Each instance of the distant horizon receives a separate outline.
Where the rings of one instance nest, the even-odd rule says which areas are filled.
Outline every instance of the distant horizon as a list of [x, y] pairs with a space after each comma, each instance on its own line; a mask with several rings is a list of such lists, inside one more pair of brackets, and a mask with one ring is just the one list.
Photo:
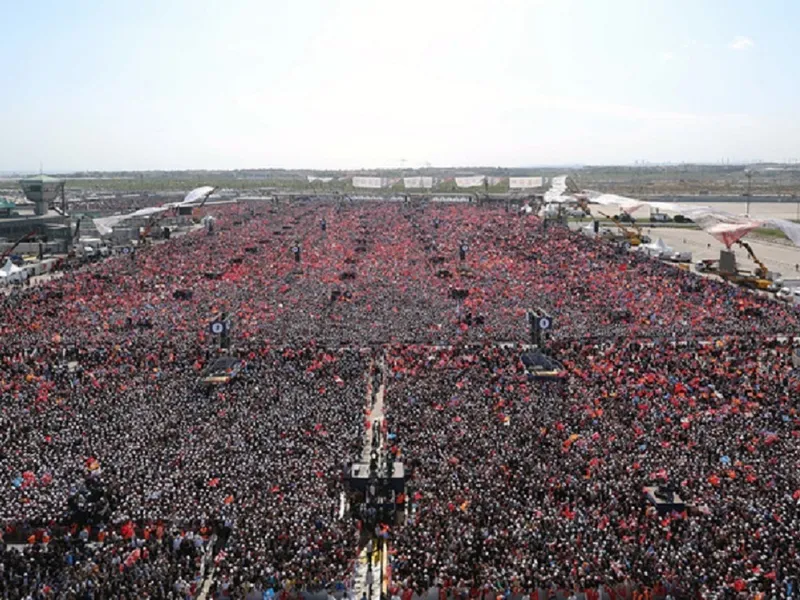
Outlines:
[[[744, 168], [756, 166], [795, 167], [800, 169], [800, 161], [756, 161], [732, 162], [652, 162], [587, 164], [583, 163], [544, 164], [525, 166], [465, 166], [461, 165], [441, 166], [434, 165], [413, 167], [401, 166], [365, 167], [330, 169], [326, 168], [266, 166], [260, 167], [213, 168], [113, 169], [42, 169], [41, 173], [47, 175], [61, 175], [66, 176], [84, 173], [102, 174], [128, 173], [133, 174], [158, 173], [177, 173], [282, 171], [302, 173], [340, 173], [394, 171], [423, 171], [427, 170], [446, 171], [473, 171], [479, 176], [481, 171], [511, 170], [515, 171], [543, 169], [551, 170], [558, 169], [588, 169], [621, 168], [630, 169], [698, 167], [733, 168]], [[29, 176], [39, 174], [41, 169], [22, 169], [0, 170], [0, 177]]]

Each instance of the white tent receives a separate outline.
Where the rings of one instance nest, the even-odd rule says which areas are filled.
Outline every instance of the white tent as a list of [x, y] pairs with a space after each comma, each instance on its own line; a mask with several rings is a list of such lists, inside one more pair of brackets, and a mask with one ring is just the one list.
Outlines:
[[27, 271], [13, 264], [12, 260], [7, 258], [6, 264], [0, 269], [0, 279], [5, 283], [21, 282], [27, 279]]

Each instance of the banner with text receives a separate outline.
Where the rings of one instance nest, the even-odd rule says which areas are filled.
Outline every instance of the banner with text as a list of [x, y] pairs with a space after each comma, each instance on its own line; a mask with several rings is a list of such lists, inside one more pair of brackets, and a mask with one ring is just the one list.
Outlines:
[[433, 187], [433, 177], [418, 176], [416, 177], [406, 177], [403, 179], [404, 183], [404, 187], [407, 189], [418, 188], [425, 188], [429, 189]]
[[362, 188], [377, 189], [383, 187], [384, 182], [382, 178], [378, 177], [352, 177], [352, 183], [353, 187], [358, 188]]
[[509, 189], [526, 189], [539, 188], [543, 186], [543, 177], [509, 177]]
[[460, 177], [455, 177], [455, 182], [458, 187], [462, 188], [466, 188], [482, 186], [485, 180], [485, 176], [481, 175], [480, 176]]

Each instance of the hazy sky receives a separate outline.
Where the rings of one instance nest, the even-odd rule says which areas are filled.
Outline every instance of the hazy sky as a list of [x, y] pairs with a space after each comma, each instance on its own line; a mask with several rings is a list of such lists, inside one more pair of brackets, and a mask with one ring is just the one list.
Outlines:
[[475, 0], [198, 0], [0, 1], [0, 170], [46, 170], [294, 167], [327, 168], [406, 166], [591, 164], [657, 161], [781, 160], [800, 158], [800, 63], [796, 27], [800, 19], [800, 3], [795, 0]]

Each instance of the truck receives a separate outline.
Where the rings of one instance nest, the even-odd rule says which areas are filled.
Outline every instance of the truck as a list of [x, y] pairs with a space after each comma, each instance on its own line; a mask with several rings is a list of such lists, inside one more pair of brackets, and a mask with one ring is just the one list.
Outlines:
[[776, 294], [776, 299], [783, 301], [796, 303], [800, 301], [800, 288], [786, 287], [782, 287]]
[[77, 243], [77, 252], [83, 255], [87, 259], [94, 259], [102, 257], [106, 257], [110, 255], [110, 250], [106, 243], [101, 238], [80, 238]]
[[691, 251], [678, 251], [673, 253], [668, 259], [670, 262], [677, 263], [691, 263], [693, 255]]
[[[602, 234], [603, 236], [614, 240], [627, 242], [630, 246], [637, 247], [643, 244], [648, 244], [652, 241], [648, 236], [644, 235], [641, 229], [635, 222], [632, 217], [626, 213], [612, 217], [598, 210], [598, 214], [608, 219], [619, 229], [618, 235], [612, 231], [604, 230]], [[633, 229], [630, 229], [623, 225], [622, 221], [628, 222]]]
[[650, 221], [654, 223], [666, 223], [672, 221], [669, 215], [662, 213], [654, 213], [650, 215]]
[[719, 259], [704, 259], [699, 261], [695, 265], [695, 270], [699, 273], [717, 273], [719, 270]]

